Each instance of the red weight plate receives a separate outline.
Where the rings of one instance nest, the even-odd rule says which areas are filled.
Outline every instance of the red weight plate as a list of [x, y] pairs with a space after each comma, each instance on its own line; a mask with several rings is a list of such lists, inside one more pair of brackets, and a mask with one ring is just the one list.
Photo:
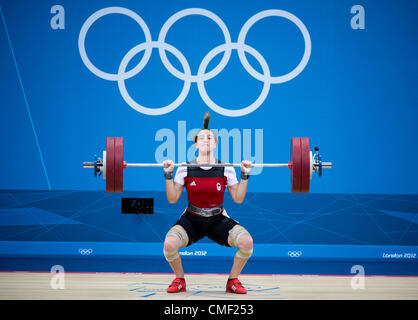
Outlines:
[[291, 182], [291, 188], [292, 192], [296, 193], [300, 192], [301, 188], [301, 164], [302, 160], [301, 155], [302, 155], [301, 144], [301, 139], [299, 138], [292, 138], [291, 141], [291, 159], [292, 163]]
[[115, 142], [115, 154], [114, 152], [115, 158], [114, 168], [115, 172], [115, 183], [114, 192], [123, 192], [123, 138], [119, 137], [118, 138], [114, 138]]
[[106, 150], [106, 192], [112, 193], [115, 192], [115, 174], [114, 170], [115, 156], [115, 147], [114, 138], [107, 137]]
[[306, 193], [309, 192], [310, 176], [310, 169], [311, 171], [310, 162], [310, 155], [309, 142], [309, 138], [300, 138], [301, 142], [301, 185], [300, 192]]

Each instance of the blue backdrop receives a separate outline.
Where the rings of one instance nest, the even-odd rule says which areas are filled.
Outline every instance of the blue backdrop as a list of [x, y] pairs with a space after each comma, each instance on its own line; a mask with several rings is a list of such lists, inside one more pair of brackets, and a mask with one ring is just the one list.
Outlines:
[[[354, 195], [358, 206], [361, 195], [375, 199], [409, 194], [409, 207], [390, 206], [390, 218], [405, 223], [396, 230], [386, 230], [392, 220], [376, 224], [381, 232], [400, 232], [393, 242], [371, 235], [363, 244], [417, 246], [415, 204], [418, 200], [418, 173], [416, 169], [418, 126], [416, 76], [418, 71], [416, 35], [418, 31], [415, 14], [418, 8], [417, 1], [269, 1], [103, 1], [0, 1], [0, 134], [2, 138], [0, 164], [0, 190], [85, 191], [105, 190], [105, 181], [94, 179], [91, 170], [82, 169], [82, 162], [92, 160], [94, 154], [101, 156], [108, 135], [125, 137], [124, 159], [129, 162], [160, 162], [167, 158], [181, 162], [195, 157], [191, 139], [194, 128], [201, 128], [204, 112], [211, 112], [210, 127], [217, 130], [221, 141], [216, 154], [225, 161], [286, 162], [290, 160], [290, 139], [294, 136], [310, 137], [311, 149], [318, 144], [326, 162], [331, 160], [335, 166], [320, 179], [314, 176], [311, 185], [311, 193], [336, 196], [345, 199]], [[165, 185], [161, 169], [141, 169], [127, 168], [124, 177], [124, 189], [133, 192], [162, 194]], [[248, 193], [290, 193], [290, 177], [288, 169], [265, 169], [250, 178]], [[10, 238], [13, 223], [3, 217], [2, 240], [87, 241], [109, 241], [98, 234], [92, 239], [51, 235], [45, 238], [35, 234]], [[272, 243], [343, 243], [334, 239], [329, 242], [324, 235], [320, 240], [270, 237]], [[337, 233], [342, 232], [337, 225], [346, 221], [342, 215], [339, 220], [327, 223], [327, 228]], [[117, 227], [120, 216], [109, 213], [109, 230]], [[345, 226], [353, 232], [367, 228], [354, 222]], [[6, 191], [2, 211], [11, 208], [7, 200], [14, 191]], [[162, 60], [158, 48], [167, 49], [167, 61]], [[281, 205], [272, 203], [268, 209], [279, 213]], [[308, 201], [303, 212], [309, 214], [313, 204]], [[254, 207], [264, 204], [263, 196], [256, 199]], [[77, 223], [69, 223], [65, 232], [71, 232]], [[385, 207], [378, 207], [380, 217], [386, 216]], [[256, 22], [259, 12], [266, 14]], [[161, 238], [166, 229], [157, 232]], [[249, 61], [243, 66], [244, 57]]]
[[[312, 185], [312, 192], [337, 193], [418, 193], [418, 170], [414, 169], [418, 153], [417, 100], [416, 82], [417, 66], [417, 43], [415, 39], [418, 27], [414, 15], [418, 6], [417, 1], [372, 1], [364, 3], [365, 29], [351, 29], [353, 1], [198, 1], [153, 1], [60, 1], [65, 13], [65, 29], [53, 29], [50, 24], [55, 15], [50, 13], [55, 1], [1, 1], [2, 23], [0, 35], [2, 65], [0, 77], [2, 155], [0, 166], [0, 188], [59, 189], [103, 189], [103, 184], [91, 178], [91, 173], [80, 169], [80, 164], [105, 149], [105, 136], [123, 136], [125, 140], [125, 158], [131, 162], [154, 162], [156, 151], [163, 141], [156, 141], [156, 134], [160, 129], [169, 128], [178, 139], [185, 133], [178, 132], [179, 121], [186, 121], [185, 131], [201, 127], [204, 113], [211, 110], [211, 127], [230, 131], [250, 129], [253, 145], [256, 129], [263, 129], [263, 162], [285, 162], [289, 160], [290, 138], [294, 136], [309, 136], [311, 144], [320, 146], [325, 158], [333, 161], [335, 166], [321, 181]], [[110, 6], [120, 6], [131, 10], [140, 16], [148, 26], [152, 40], [156, 41], [164, 23], [174, 14], [188, 8], [203, 8], [217, 15], [225, 23], [233, 43], [237, 41], [239, 32], [247, 20], [259, 12], [268, 9], [286, 10], [300, 19], [309, 31], [312, 49], [308, 63], [299, 75], [287, 82], [271, 85], [267, 97], [258, 109], [242, 117], [228, 117], [212, 111], [201, 98], [195, 82], [191, 83], [190, 90], [183, 103], [173, 111], [159, 116], [146, 115], [131, 108], [124, 100], [115, 81], [105, 80], [97, 76], [86, 67], [80, 56], [78, 41], [81, 29], [87, 18], [97, 11]], [[117, 73], [121, 61], [128, 51], [145, 40], [144, 32], [134, 19], [121, 14], [110, 14], [97, 20], [87, 32], [85, 46], [87, 55], [96, 67], [108, 73]], [[253, 25], [248, 32], [245, 42], [263, 55], [272, 76], [284, 75], [295, 68], [303, 56], [304, 44], [302, 34], [294, 23], [287, 19], [278, 17], [266, 17]], [[225, 42], [222, 32], [215, 22], [204, 16], [193, 15], [177, 20], [167, 32], [166, 42], [179, 50], [187, 60], [193, 75], [208, 52]], [[264, 83], [254, 78], [242, 67], [236, 50], [232, 50], [231, 57], [222, 72], [205, 82], [206, 91], [213, 101], [224, 108], [237, 109], [247, 106], [257, 100]], [[153, 49], [151, 57], [141, 73], [126, 80], [126, 88], [133, 100], [150, 108], [162, 107], [175, 101], [185, 83], [171, 74], [162, 63], [157, 49]], [[289, 192], [289, 171], [272, 169], [264, 171], [250, 182], [249, 191]], [[163, 190], [164, 184], [160, 170], [133, 170], [125, 176], [125, 190]], [[191, 142], [185, 148], [176, 142], [174, 160], [183, 157]], [[261, 68], [256, 59], [247, 54], [252, 67], [261, 73]], [[182, 73], [180, 64], [175, 56], [168, 54], [170, 61]], [[127, 67], [133, 69], [143, 55], [141, 51]], [[221, 53], [207, 66], [210, 71], [220, 61]]]

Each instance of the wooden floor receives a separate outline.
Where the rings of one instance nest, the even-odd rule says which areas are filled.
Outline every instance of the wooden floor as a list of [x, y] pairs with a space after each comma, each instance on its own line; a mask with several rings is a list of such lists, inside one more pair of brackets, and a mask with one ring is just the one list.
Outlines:
[[176, 294], [166, 294], [166, 289], [174, 277], [170, 274], [98, 273], [64, 273], [64, 289], [52, 289], [51, 282], [59, 284], [51, 273], [19, 272], [0, 272], [0, 300], [34, 300], [62, 300], [104, 300], [108, 299], [117, 300], [143, 299], [174, 300], [178, 299], [185, 300], [216, 299], [225, 300], [241, 299], [248, 300], [260, 299], [267, 300], [278, 299], [305, 300], [326, 299], [341, 300], [387, 300], [418, 300], [418, 277], [400, 277], [368, 276], [364, 277], [364, 289], [352, 289], [353, 277], [347, 276], [272, 275], [241, 275], [240, 280], [249, 292], [245, 295], [237, 295], [225, 292], [225, 286], [227, 275], [209, 274], [196, 274], [186, 275], [187, 291]]

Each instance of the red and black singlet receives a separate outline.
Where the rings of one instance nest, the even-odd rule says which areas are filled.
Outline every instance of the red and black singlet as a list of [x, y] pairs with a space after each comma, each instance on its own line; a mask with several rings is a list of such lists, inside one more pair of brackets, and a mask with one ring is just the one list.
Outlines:
[[[174, 181], [185, 186], [189, 203], [200, 208], [212, 208], [223, 204], [224, 194], [226, 187], [238, 183], [235, 170], [233, 167], [178, 167]], [[192, 163], [196, 163], [196, 160], [189, 162]], [[216, 163], [221, 163], [218, 159]]]

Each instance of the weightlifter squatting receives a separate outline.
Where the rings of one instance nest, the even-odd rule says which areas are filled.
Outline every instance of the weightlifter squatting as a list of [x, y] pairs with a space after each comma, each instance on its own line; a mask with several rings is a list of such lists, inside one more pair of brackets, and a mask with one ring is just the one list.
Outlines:
[[[178, 249], [189, 246], [206, 236], [220, 245], [230, 247], [237, 247], [233, 260], [233, 264], [226, 285], [226, 292], [238, 294], [244, 294], [248, 292], [238, 279], [238, 277], [253, 252], [253, 240], [249, 232], [235, 220], [230, 218], [223, 206], [224, 193], [227, 188], [234, 202], [239, 203], [243, 202], [246, 194], [249, 175], [251, 168], [251, 162], [246, 160], [241, 162], [241, 181], [238, 182], [234, 167], [178, 167], [173, 181], [174, 164], [172, 160], [163, 161], [166, 184], [166, 195], [169, 203], [176, 203], [179, 199], [185, 186], [187, 191], [188, 205], [183, 213], [166, 235], [163, 250], [165, 258], [175, 274], [175, 278], [167, 289], [168, 294], [186, 291], [186, 283], [180, 255]], [[189, 163], [205, 164], [222, 162], [214, 158], [213, 152], [219, 142], [215, 132], [209, 129], [210, 113], [205, 113], [203, 127], [194, 137], [195, 146], [198, 151], [198, 157]]]

